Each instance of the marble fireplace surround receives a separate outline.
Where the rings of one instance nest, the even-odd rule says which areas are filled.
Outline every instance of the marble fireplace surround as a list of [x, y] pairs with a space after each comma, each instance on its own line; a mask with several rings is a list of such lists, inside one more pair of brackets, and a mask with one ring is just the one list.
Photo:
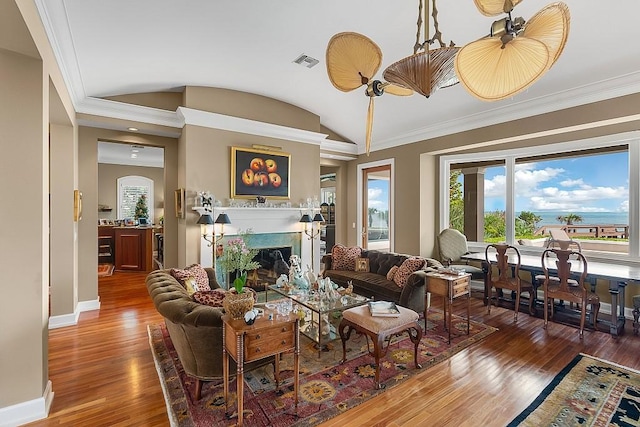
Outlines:
[[[213, 214], [214, 220], [221, 213], [226, 213], [232, 223], [224, 226], [224, 238], [235, 236], [240, 231], [251, 229], [254, 235], [253, 240], [257, 248], [292, 247], [292, 253], [300, 256], [305, 271], [307, 265], [311, 265], [311, 258], [312, 242], [314, 246], [314, 270], [317, 274], [320, 270], [320, 240], [319, 236], [312, 240], [303, 232], [305, 224], [298, 222], [304, 213], [315, 214], [312, 209], [300, 208], [264, 208], [252, 207], [248, 208], [234, 207], [215, 207]], [[200, 248], [200, 264], [206, 267], [211, 267], [213, 263], [213, 247], [208, 246], [208, 242], [201, 237]]]

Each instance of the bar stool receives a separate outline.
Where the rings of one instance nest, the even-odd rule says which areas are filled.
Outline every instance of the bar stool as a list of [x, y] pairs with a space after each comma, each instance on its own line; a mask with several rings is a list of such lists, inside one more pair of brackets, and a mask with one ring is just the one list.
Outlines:
[[639, 316], [640, 318], [640, 295], [636, 295], [634, 296], [633, 297], [633, 307], [634, 305], [633, 315], [634, 319], [633, 326], [634, 335], [638, 335], [640, 327]]

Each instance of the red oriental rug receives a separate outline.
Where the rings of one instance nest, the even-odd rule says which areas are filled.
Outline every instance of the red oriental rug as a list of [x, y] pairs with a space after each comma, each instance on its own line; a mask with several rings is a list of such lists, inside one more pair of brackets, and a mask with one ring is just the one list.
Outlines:
[[[246, 426], [313, 426], [338, 415], [395, 386], [481, 340], [498, 329], [472, 321], [470, 334], [466, 336], [466, 320], [455, 316], [453, 320], [451, 345], [447, 345], [447, 334], [443, 327], [443, 313], [432, 309], [429, 314], [429, 326], [419, 345], [419, 362], [424, 368], [416, 371], [413, 361], [413, 345], [406, 334], [393, 340], [385, 358], [381, 362], [380, 380], [384, 387], [381, 391], [374, 389], [375, 364], [372, 356], [366, 354], [367, 345], [365, 337], [353, 333], [348, 343], [348, 361], [344, 364], [339, 363], [342, 357], [341, 340], [335, 340], [319, 356], [314, 343], [301, 335], [300, 374], [300, 391], [297, 417], [294, 412], [292, 376], [293, 355], [285, 354], [280, 364], [283, 383], [276, 392], [272, 365], [245, 373], [244, 422]], [[194, 401], [195, 380], [185, 375], [165, 326], [161, 325], [148, 325], [150, 344], [164, 393], [170, 420], [172, 426], [226, 426], [235, 424], [236, 399], [234, 382], [230, 386], [230, 418], [226, 417], [222, 381], [204, 383], [201, 401]]]

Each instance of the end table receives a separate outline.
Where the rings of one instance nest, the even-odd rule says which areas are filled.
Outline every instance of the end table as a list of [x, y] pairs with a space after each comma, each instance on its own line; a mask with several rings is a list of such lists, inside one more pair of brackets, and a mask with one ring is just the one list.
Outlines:
[[286, 316], [275, 315], [272, 321], [263, 316], [259, 317], [252, 325], [247, 325], [243, 319], [232, 319], [230, 315], [222, 316], [223, 326], [223, 366], [224, 396], [226, 412], [228, 412], [229, 364], [229, 355], [233, 358], [237, 365], [237, 397], [238, 427], [243, 425], [243, 380], [244, 364], [271, 356], [275, 356], [275, 372], [276, 386], [279, 386], [279, 354], [294, 351], [294, 381], [295, 409], [297, 414], [298, 396], [299, 372], [299, 321], [297, 316], [293, 313]]
[[[470, 326], [470, 284], [471, 274], [467, 273], [463, 275], [459, 275], [431, 272], [427, 274], [426, 291], [432, 294], [442, 296], [444, 300], [445, 327], [448, 331], [448, 343], [451, 344], [451, 315], [453, 300], [465, 296], [467, 297], [467, 335], [469, 334]], [[427, 317], [428, 307], [425, 302], [425, 310], [424, 314], [425, 320], [425, 332], [427, 329]]]

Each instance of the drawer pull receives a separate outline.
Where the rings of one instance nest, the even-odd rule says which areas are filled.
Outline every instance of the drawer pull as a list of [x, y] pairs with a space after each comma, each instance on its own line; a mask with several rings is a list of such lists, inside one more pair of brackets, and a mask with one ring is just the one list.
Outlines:
[[282, 340], [281, 343], [282, 345], [286, 344], [286, 340]]
[[261, 337], [258, 333], [256, 336], [256, 339], [260, 339]]
[[261, 351], [259, 347], [258, 346], [255, 350], [256, 353], [260, 353], [260, 351]]
[[284, 326], [281, 331], [284, 332], [288, 331], [287, 330], [286, 326], [285, 328]]

